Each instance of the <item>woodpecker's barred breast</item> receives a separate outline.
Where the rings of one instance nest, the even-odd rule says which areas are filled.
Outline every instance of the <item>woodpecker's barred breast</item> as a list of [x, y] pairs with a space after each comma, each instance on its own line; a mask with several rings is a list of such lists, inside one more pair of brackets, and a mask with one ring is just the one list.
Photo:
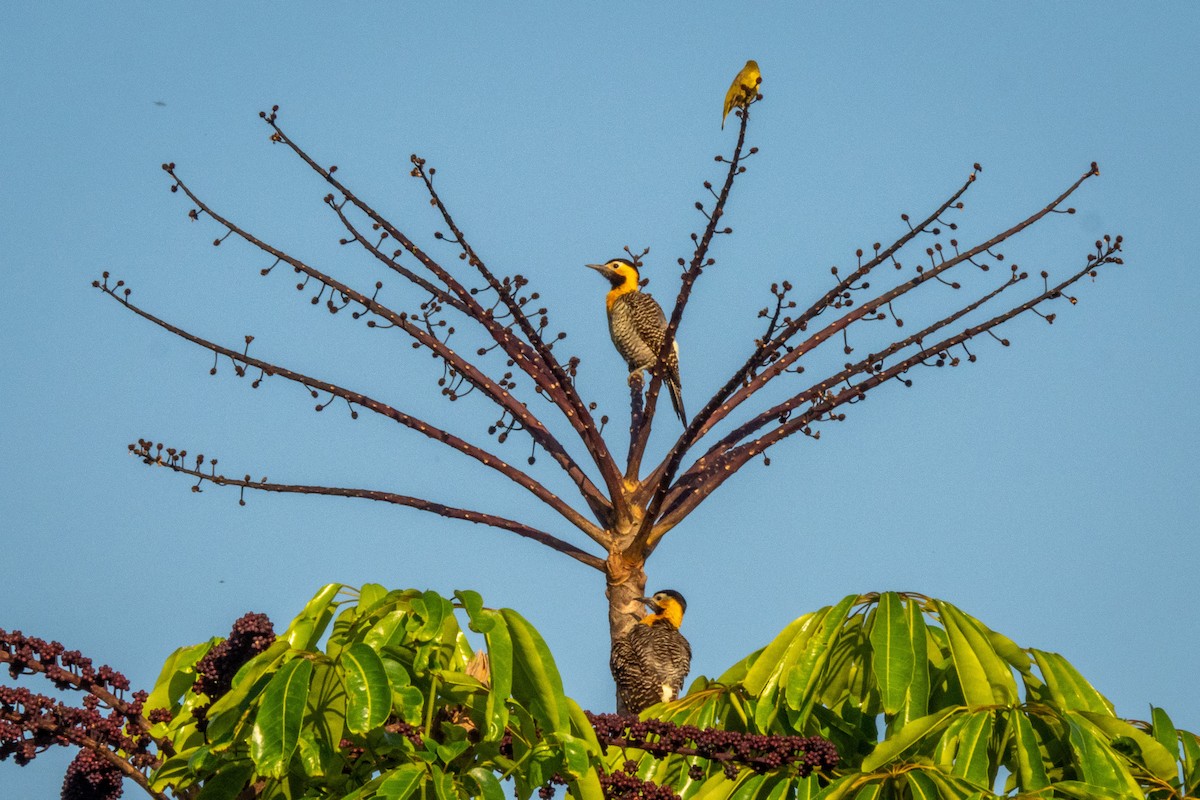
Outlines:
[[611, 651], [610, 666], [617, 688], [617, 711], [621, 714], [637, 714], [649, 706], [676, 699], [682, 691], [685, 679], [690, 669], [691, 647], [679, 630], [686, 603], [677, 591], [664, 590], [649, 598], [640, 599], [655, 611], [635, 625], [626, 636], [614, 643]]
[[[631, 372], [654, 369], [657, 363], [657, 355], [662, 346], [667, 323], [663, 310], [651, 295], [638, 291], [621, 294], [614, 299], [608, 311], [610, 335], [619, 353], [626, 361]], [[676, 342], [665, 366], [664, 379], [679, 383], [678, 343]]]

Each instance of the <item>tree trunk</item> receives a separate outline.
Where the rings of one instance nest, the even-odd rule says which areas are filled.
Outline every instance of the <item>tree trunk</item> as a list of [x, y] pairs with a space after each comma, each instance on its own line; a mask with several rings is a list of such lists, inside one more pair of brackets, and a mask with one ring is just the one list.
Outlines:
[[[612, 531], [616, 545], [606, 560], [606, 595], [609, 605], [610, 645], [625, 637], [647, 611], [640, 599], [645, 596], [647, 578], [644, 569], [645, 555], [632, 555], [620, 548], [632, 542], [637, 525], [631, 521]], [[629, 711], [624, 707], [618, 695], [616, 703], [617, 714], [625, 714]]]

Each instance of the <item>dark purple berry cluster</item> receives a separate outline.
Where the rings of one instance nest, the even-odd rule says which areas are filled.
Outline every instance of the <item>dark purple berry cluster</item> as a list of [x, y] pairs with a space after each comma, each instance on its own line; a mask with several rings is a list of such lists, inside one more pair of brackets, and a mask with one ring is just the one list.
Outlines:
[[643, 780], [637, 776], [637, 762], [627, 759], [622, 769], [607, 774], [602, 768], [599, 772], [599, 780], [606, 800], [679, 800], [679, 796], [669, 787]]
[[196, 665], [197, 678], [193, 687], [195, 692], [205, 694], [213, 703], [229, 691], [233, 679], [239, 668], [256, 655], [267, 649], [275, 640], [273, 625], [265, 614], [247, 613], [236, 621], [228, 638], [211, 649]]
[[[552, 800], [556, 793], [555, 785], [567, 785], [567, 779], [558, 773], [554, 773], [549, 780], [538, 789], [538, 796], [540, 800]], [[517, 787], [514, 786], [514, 790], [518, 792]]]
[[83, 693], [78, 707], [22, 687], [0, 686], [0, 762], [12, 756], [17, 764], [24, 766], [51, 746], [79, 746], [81, 751], [69, 768], [63, 786], [63, 798], [115, 798], [120, 796], [123, 772], [114, 764], [114, 757], [126, 762], [136, 771], [129, 773], [136, 780], [160, 762], [154, 748], [165, 754], [173, 752], [168, 741], [157, 741], [149, 735], [150, 722], [142, 715], [147, 694], [138, 690], [129, 699], [124, 695], [131, 685], [125, 676], [108, 666], [94, 666], [91, 660], [57, 642], [0, 630], [0, 663], [7, 663], [9, 676], [42, 675], [58, 689]]
[[404, 736], [415, 749], [421, 749], [424, 745], [422, 730], [419, 726], [408, 723], [393, 716], [389, 720], [385, 727], [386, 731]]
[[[384, 730], [390, 734], [399, 735], [407, 739], [414, 749], [419, 751], [424, 748], [424, 741], [421, 727], [406, 722], [393, 715], [384, 726]], [[353, 763], [364, 757], [369, 752], [362, 740], [357, 741], [344, 736], [339, 743], [339, 748], [344, 758], [349, 762]], [[378, 757], [372, 760], [378, 761]]]
[[[820, 736], [765, 735], [675, 724], [665, 720], [647, 719], [609, 714], [589, 714], [588, 717], [600, 741], [608, 745], [636, 748], [656, 756], [672, 754], [695, 756], [723, 763], [725, 774], [731, 778], [736, 777], [739, 764], [761, 772], [794, 766], [799, 776], [807, 776], [814, 770], [827, 770], [837, 766], [839, 758], [835, 745]], [[694, 765], [689, 771], [690, 776], [698, 773]]]
[[122, 774], [116, 766], [93, 751], [82, 748], [68, 767], [61, 792], [61, 800], [117, 800], [123, 795]]

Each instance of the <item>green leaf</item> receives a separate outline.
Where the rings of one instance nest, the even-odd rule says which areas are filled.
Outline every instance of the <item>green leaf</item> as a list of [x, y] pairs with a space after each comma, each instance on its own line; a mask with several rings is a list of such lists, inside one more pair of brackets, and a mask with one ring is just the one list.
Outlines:
[[795, 778], [790, 782], [795, 792], [791, 800], [814, 800], [821, 790], [819, 781], [816, 775], [811, 775], [806, 778]]
[[598, 755], [603, 754], [604, 748], [600, 745], [593, 728], [585, 713], [576, 701], [568, 697], [566, 703], [569, 716], [572, 723], [572, 735], [583, 742], [589, 752]]
[[228, 745], [245, 717], [252, 703], [268, 684], [276, 667], [289, 650], [288, 642], [278, 639], [266, 650], [254, 657], [239, 669], [233, 681], [231, 690], [211, 705], [207, 712], [208, 724], [206, 740], [216, 748]]
[[[766, 648], [758, 652], [741, 682], [746, 691], [753, 696], [760, 696], [767, 685], [778, 682], [781, 671], [792, 663], [807, 640], [815, 623], [828, 612], [828, 608], [819, 611], [803, 615], [787, 625], [772, 641]], [[791, 651], [795, 651], [789, 659], [786, 655]]]
[[771, 775], [764, 784], [759, 794], [759, 800], [786, 800], [792, 792], [796, 780], [793, 776], [777, 775]]
[[248, 762], [239, 761], [229, 764], [204, 782], [203, 787], [196, 797], [196, 800], [235, 800], [254, 775], [254, 766]]
[[495, 774], [490, 770], [483, 767], [476, 767], [465, 773], [476, 783], [480, 791], [479, 796], [484, 800], [506, 800], [506, 796], [500, 783]]
[[1037, 737], [1026, 713], [1020, 709], [1015, 709], [1009, 712], [1009, 719], [1014, 731], [1014, 742], [1017, 767], [1016, 774], [1020, 791], [1028, 793], [1036, 792], [1049, 786], [1049, 783]]
[[[754, 667], [770, 665], [769, 676], [754, 701], [753, 713], [756, 728], [763, 732], [769, 731], [773, 722], [786, 701], [786, 683], [787, 677], [799, 660], [803, 657], [815, 631], [819, 629], [821, 622], [829, 615], [829, 609], [825, 608], [811, 615], [806, 615], [808, 624], [794, 636], [776, 663], [769, 665], [766, 660], [773, 656], [769, 648], [751, 668], [750, 677], [754, 677]], [[784, 702], [779, 701], [782, 694]]]
[[422, 765], [414, 764], [406, 764], [392, 771], [381, 783], [378, 790], [378, 796], [387, 800], [404, 800], [412, 795], [419, 787], [426, 775], [425, 769]]
[[848, 712], [853, 709], [873, 718], [882, 713], [882, 705], [872, 666], [874, 655], [868, 637], [867, 614], [853, 614], [847, 618], [830, 645], [830, 651], [812, 696], [814, 705], [843, 709]]
[[744, 780], [738, 780], [733, 791], [729, 794], [729, 800], [753, 800], [762, 786], [766, 776], [761, 774], [756, 774], [751, 771], [751, 775]]
[[360, 613], [365, 614], [370, 613], [374, 606], [386, 600], [389, 593], [387, 589], [380, 584], [374, 583], [368, 583], [362, 585], [359, 591], [359, 597], [357, 605]]
[[743, 768], [735, 780], [728, 780], [723, 773], [719, 772], [705, 780], [696, 794], [692, 796], [691, 800], [727, 800], [740, 784], [745, 782], [754, 773], [750, 770]]
[[1179, 735], [1171, 719], [1165, 710], [1157, 707], [1151, 706], [1152, 735], [1177, 761], [1180, 757]]
[[564, 765], [571, 777], [579, 777], [587, 773], [591, 768], [591, 752], [586, 741], [573, 736], [564, 734], [558, 737], [558, 744], [562, 748]]
[[420, 724], [423, 720], [425, 701], [425, 696], [417, 687], [409, 685], [393, 690], [393, 704], [406, 723], [413, 724]]
[[403, 637], [396, 634], [403, 633], [405, 624], [411, 614], [411, 610], [406, 606], [389, 611], [373, 625], [362, 638], [363, 643], [379, 651], [390, 645], [395, 644]]
[[926, 769], [925, 774], [937, 788], [938, 796], [942, 800], [977, 800], [983, 796], [975, 787], [956, 777], [947, 775], [936, 769]]
[[1132, 741], [1136, 746], [1140, 754], [1140, 759], [1145, 768], [1156, 777], [1167, 782], [1177, 781], [1179, 777], [1176, 757], [1156, 739], [1123, 720], [1103, 714], [1082, 711], [1072, 715], [1073, 720], [1087, 720], [1110, 740], [1122, 738]]
[[823, 790], [815, 796], [814, 800], [842, 800], [847, 797], [860, 785], [862, 776], [857, 774], [850, 774], [837, 779], [831, 783]]
[[300, 733], [298, 749], [299, 753], [300, 763], [305, 775], [312, 777], [323, 777], [325, 773], [325, 764], [333, 755], [323, 747], [324, 742], [319, 740], [311, 729], [303, 729]]
[[[1053, 784], [1055, 796], [1061, 796], [1078, 800], [1130, 800], [1127, 796], [1116, 790], [1103, 789], [1082, 781], [1060, 781]], [[1139, 793], [1136, 797], [1142, 797]]]
[[989, 749], [993, 726], [993, 717], [991, 712], [974, 712], [968, 716], [958, 735], [958, 747], [951, 774], [962, 778], [978, 787], [989, 788], [991, 783]]
[[360, 620], [358, 608], [352, 605], [347, 605], [336, 614], [324, 648], [325, 654], [334, 659], [339, 658], [341, 653], [354, 636]]
[[303, 658], [296, 658], [282, 667], [270, 681], [263, 693], [250, 740], [250, 754], [260, 774], [268, 777], [281, 778], [286, 774], [290, 759], [297, 746], [312, 673], [312, 662]]
[[780, 690], [780, 683], [803, 654], [814, 632], [830, 611], [827, 607], [813, 613], [807, 614], [790, 623], [749, 665], [742, 685], [755, 699], [755, 723], [759, 730], [767, 731], [778, 712], [777, 698]]
[[969, 706], [982, 706], [995, 704], [1010, 705], [1017, 702], [1017, 691], [1011, 668], [996, 652], [988, 636], [985, 626], [945, 601], [934, 601], [948, 637], [955, 668], [965, 701]]
[[487, 621], [488, 630], [485, 635], [490, 669], [490, 687], [485, 708], [485, 713], [487, 729], [484, 737], [485, 741], [499, 741], [504, 735], [508, 720], [507, 702], [512, 692], [513, 678], [513, 644], [507, 625], [499, 612], [493, 611], [483, 611], [480, 618]]
[[414, 612], [420, 609], [419, 616], [423, 617], [424, 621], [420, 628], [415, 632], [415, 638], [419, 641], [431, 641], [437, 639], [442, 632], [443, 623], [447, 616], [452, 615], [452, 608], [447, 600], [435, 592], [427, 591], [422, 594], [422, 599], [413, 601]]
[[1024, 675], [1031, 672], [1032, 661], [1028, 653], [1009, 638], [995, 631], [987, 629], [986, 634], [994, 649], [998, 655]]
[[483, 614], [483, 600], [479, 593], [471, 590], [454, 590], [454, 597], [458, 599], [467, 613], [469, 620], [469, 627], [472, 631], [483, 634], [489, 633], [496, 617]]
[[1200, 753], [1200, 738], [1188, 731], [1178, 731], [1184, 754], [1184, 759], [1183, 763], [1185, 779], [1185, 790], [1188, 795], [1200, 793]]
[[941, 795], [934, 781], [922, 770], [912, 770], [905, 773], [905, 778], [913, 800], [941, 800]]
[[447, 765], [456, 758], [468, 749], [470, 743], [464, 739], [455, 741], [448, 741], [438, 745], [436, 749], [437, 758]]
[[366, 644], [354, 642], [341, 654], [340, 665], [344, 671], [347, 700], [346, 723], [351, 732], [362, 734], [382, 726], [389, 716], [392, 708], [392, 692], [384, 664], [378, 653]]
[[1131, 798], [1142, 798], [1144, 795], [1122, 760], [1105, 742], [1101, 740], [1089, 725], [1081, 724], [1077, 718], [1069, 718], [1069, 736], [1073, 751], [1073, 758], [1086, 784], [1101, 789], [1107, 789], [1125, 793]]
[[343, 675], [335, 664], [327, 662], [314, 663], [306, 712], [306, 721], [302, 730], [301, 748], [305, 747], [303, 736], [308, 733], [317, 744], [322, 757], [322, 766], [327, 766], [337, 750], [345, 732], [346, 710], [346, 695]]
[[432, 782], [434, 790], [434, 794], [437, 800], [461, 800], [459, 793], [457, 790], [453, 776], [443, 771], [435, 765], [431, 765], [430, 769], [432, 773]]
[[873, 772], [886, 764], [899, 759], [900, 755], [928, 739], [938, 736], [955, 715], [962, 713], [965, 709], [961, 707], [949, 707], [908, 723], [894, 735], [879, 743], [871, 754], [862, 760], [861, 770], [868, 773]]
[[714, 682], [727, 685], [744, 683], [749, 671], [761, 656], [764, 650], [760, 649], [749, 654], [734, 664], [718, 676]]
[[336, 605], [332, 601], [343, 587], [341, 583], [330, 583], [321, 588], [289, 626], [281, 638], [287, 641], [291, 648], [297, 650], [313, 650], [317, 642], [323, 634], [336, 609]]
[[885, 714], [897, 714], [904, 704], [913, 676], [915, 663], [910, 630], [907, 623], [902, 599], [895, 592], [885, 592], [880, 596], [871, 627], [870, 641], [874, 650], [871, 666], [878, 685]]
[[192, 748], [187, 750], [178, 752], [164, 761], [150, 776], [151, 788], [155, 791], [161, 792], [169, 787], [178, 787], [189, 784], [194, 776], [189, 762], [199, 748]]
[[786, 699], [789, 707], [800, 712], [800, 719], [805, 719], [812, 706], [823, 668], [827, 662], [830, 651], [830, 642], [846, 622], [846, 616], [850, 609], [858, 601], [858, 595], [848, 595], [830, 609], [797, 662], [788, 672], [786, 686]]
[[165, 662], [153, 689], [143, 706], [147, 712], [159, 708], [172, 708], [194, 684], [196, 677], [193, 667], [208, 651], [221, 640], [215, 638], [205, 642], [175, 650]]
[[1047, 689], [1054, 704], [1064, 710], [1080, 710], [1115, 716], [1113, 705], [1087, 682], [1076, 669], [1059, 654], [1033, 649], [1031, 652], [1045, 680]]
[[904, 608], [907, 627], [909, 632], [914, 664], [912, 678], [908, 687], [902, 711], [895, 720], [900, 727], [914, 720], [927, 715], [930, 692], [930, 682], [928, 654], [928, 632], [919, 601], [910, 598]]
[[552, 732], [569, 733], [569, 722], [561, 678], [548, 647], [538, 632], [518, 612], [504, 608], [500, 613], [510, 633], [513, 647], [512, 672], [513, 697], [526, 706], [541, 725], [546, 733]]

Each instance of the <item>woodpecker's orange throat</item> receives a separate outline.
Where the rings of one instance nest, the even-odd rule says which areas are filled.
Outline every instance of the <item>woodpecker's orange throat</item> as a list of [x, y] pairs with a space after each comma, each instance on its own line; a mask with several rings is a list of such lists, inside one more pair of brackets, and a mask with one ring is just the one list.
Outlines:
[[677, 629], [681, 627], [683, 617], [686, 606], [686, 602], [675, 591], [663, 591], [655, 594], [653, 598], [645, 598], [644, 602], [654, 608], [654, 612], [641, 619], [639, 624], [653, 625], [660, 620], [665, 620]]
[[639, 290], [639, 274], [633, 267], [622, 264], [616, 268], [615, 272], [622, 278], [621, 284], [615, 284], [613, 289], [606, 296], [606, 308], [610, 310], [617, 298], [627, 293]]

